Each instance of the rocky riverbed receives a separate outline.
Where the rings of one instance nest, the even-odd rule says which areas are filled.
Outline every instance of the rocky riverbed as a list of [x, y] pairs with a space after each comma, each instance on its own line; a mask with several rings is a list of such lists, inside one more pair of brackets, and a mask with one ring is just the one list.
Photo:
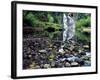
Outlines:
[[51, 40], [45, 37], [43, 39], [43, 37], [38, 38], [31, 35], [27, 35], [29, 36], [24, 36], [23, 41], [23, 69], [39, 69], [54, 68], [72, 67], [78, 67], [87, 66], [91, 66], [91, 59], [90, 46], [87, 44], [83, 44], [77, 41], [71, 41], [71, 40], [64, 43], [65, 45], [63, 49], [64, 50], [63, 52], [59, 52], [59, 50], [61, 47], [62, 42], [57, 40]]

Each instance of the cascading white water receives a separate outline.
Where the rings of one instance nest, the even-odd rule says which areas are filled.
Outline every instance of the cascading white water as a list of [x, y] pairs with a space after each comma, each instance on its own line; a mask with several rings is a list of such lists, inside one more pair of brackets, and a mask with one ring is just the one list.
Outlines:
[[65, 42], [65, 40], [69, 40], [73, 38], [75, 34], [75, 22], [73, 18], [69, 16], [66, 16], [64, 13], [63, 16], [63, 24], [64, 28], [63, 35], [63, 42]]
[[[70, 15], [66, 16], [65, 12], [63, 15], [63, 25], [64, 29], [63, 34], [63, 43], [67, 40], [68, 41], [74, 37], [75, 33], [75, 23], [74, 19], [70, 16], [68, 16]], [[63, 48], [65, 44], [63, 44], [62, 46], [61, 44], [61, 49], [58, 49], [60, 50], [58, 51], [63, 53], [64, 52]]]
[[63, 42], [66, 40], [67, 36], [67, 28], [68, 30], [67, 21], [67, 17], [64, 13], [63, 15], [63, 25], [64, 29], [63, 34]]

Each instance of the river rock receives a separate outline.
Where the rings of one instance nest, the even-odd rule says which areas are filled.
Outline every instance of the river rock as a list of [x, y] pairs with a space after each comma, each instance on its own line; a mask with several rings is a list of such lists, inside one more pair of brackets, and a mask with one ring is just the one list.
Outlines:
[[70, 55], [68, 54], [64, 54], [65, 59], [66, 58], [70, 57]]
[[27, 50], [28, 55], [29, 54], [31, 53], [31, 49], [29, 47]]
[[31, 69], [34, 69], [36, 65], [33, 61], [32, 64], [30, 66]]
[[69, 49], [71, 51], [73, 51], [74, 47], [72, 44]]
[[58, 62], [57, 66], [60, 68], [63, 67], [63, 63], [62, 62]]
[[76, 57], [75, 60], [75, 62], [81, 62], [83, 60], [78, 57]]
[[85, 61], [84, 67], [85, 66], [91, 66], [91, 61]]
[[60, 58], [59, 60], [62, 62], [66, 60], [66, 58]]
[[38, 65], [34, 67], [36, 68], [34, 69], [40, 69], [40, 66]]
[[33, 57], [31, 56], [33, 55], [28, 55], [29, 58]]
[[88, 49], [89, 47], [89, 45], [84, 45], [83, 48]]
[[59, 53], [64, 54], [65, 52], [63, 48], [60, 48], [59, 51]]
[[84, 50], [80, 49], [78, 51], [79, 53], [83, 53], [81, 52]]
[[55, 62], [53, 60], [51, 63], [51, 67], [54, 67], [55, 66]]
[[73, 62], [77, 59], [80, 59], [77, 57], [73, 56], [66, 59], [69, 60], [67, 61]]
[[90, 52], [86, 52], [86, 56], [91, 57], [91, 53]]
[[80, 65], [76, 62], [72, 62], [71, 65], [72, 67], [76, 67]]
[[70, 67], [72, 65], [68, 62], [66, 62], [65, 65], [65, 67]]
[[84, 60], [90, 60], [90, 57], [89, 57], [85, 55], [86, 56], [82, 56], [81, 59]]
[[52, 49], [53, 48], [48, 48], [48, 51], [51, 51]]
[[43, 49], [44, 50], [39, 50], [40, 53], [46, 53], [47, 51]]
[[44, 64], [44, 68], [50, 68], [50, 64]]

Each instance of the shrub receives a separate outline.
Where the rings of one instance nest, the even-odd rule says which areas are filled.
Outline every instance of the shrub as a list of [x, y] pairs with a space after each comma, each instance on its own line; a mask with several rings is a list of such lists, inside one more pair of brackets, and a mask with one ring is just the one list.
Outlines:
[[85, 32], [82, 30], [90, 28], [91, 24], [91, 19], [89, 15], [87, 18], [85, 18], [81, 19], [76, 22], [76, 36], [79, 40], [87, 42], [90, 42], [90, 32]]

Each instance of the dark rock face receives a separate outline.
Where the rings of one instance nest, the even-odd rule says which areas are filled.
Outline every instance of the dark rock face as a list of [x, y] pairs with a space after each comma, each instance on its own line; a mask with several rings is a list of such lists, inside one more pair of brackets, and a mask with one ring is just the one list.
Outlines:
[[88, 45], [79, 44], [78, 42], [73, 41], [65, 42], [64, 51], [63, 53], [59, 52], [59, 50], [61, 46], [61, 41], [54, 41], [47, 38], [46, 37], [42, 38], [41, 37], [39, 38], [35, 37], [31, 35], [24, 35], [23, 42], [23, 69], [40, 69], [55, 68], [70, 67], [76, 67], [87, 66], [91, 66], [91, 54], [89, 50], [87, 49], [89, 48]]

